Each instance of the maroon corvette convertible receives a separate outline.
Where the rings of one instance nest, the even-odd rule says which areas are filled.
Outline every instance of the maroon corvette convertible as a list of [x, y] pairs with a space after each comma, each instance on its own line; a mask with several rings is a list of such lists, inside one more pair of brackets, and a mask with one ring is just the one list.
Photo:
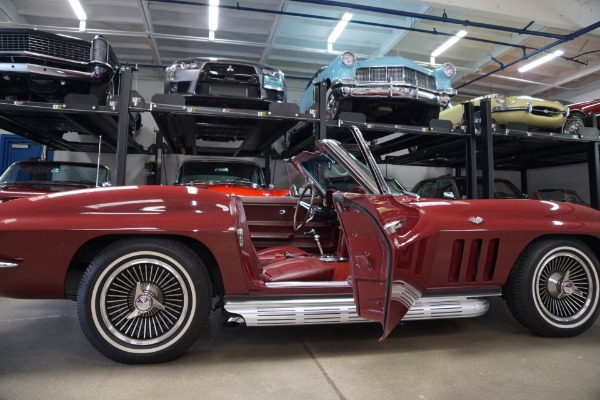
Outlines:
[[[451, 200], [422, 198], [410, 193], [392, 194], [357, 128], [351, 128], [366, 163], [361, 162], [334, 140], [319, 140], [318, 151], [301, 153], [291, 161], [308, 181], [296, 197], [235, 197], [192, 186], [157, 186], [101, 188], [52, 194], [0, 203], [0, 295], [21, 298], [75, 298], [81, 327], [92, 345], [109, 358], [126, 363], [162, 362], [177, 357], [197, 339], [214, 308], [232, 322], [261, 325], [346, 323], [370, 320], [382, 323], [384, 339], [401, 320], [470, 317], [487, 312], [489, 296], [503, 296], [516, 319], [529, 330], [544, 336], [574, 336], [587, 330], [598, 317], [599, 287], [600, 211], [572, 204], [529, 200]], [[350, 179], [356, 184], [348, 191]]]

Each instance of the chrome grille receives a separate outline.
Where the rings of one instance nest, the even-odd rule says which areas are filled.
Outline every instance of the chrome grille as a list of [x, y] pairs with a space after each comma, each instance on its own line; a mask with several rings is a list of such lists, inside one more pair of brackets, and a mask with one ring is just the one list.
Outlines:
[[541, 116], [546, 117], [553, 117], [559, 115], [564, 112], [560, 111], [562, 110], [554, 109], [549, 107], [541, 106], [534, 106], [531, 111], [533, 115]]
[[73, 40], [66, 40], [29, 33], [4, 33], [0, 35], [0, 52], [30, 52], [63, 59], [81, 62], [90, 62], [90, 44], [85, 42], [79, 43]]
[[380, 67], [358, 68], [355, 75], [357, 83], [376, 82], [388, 82], [392, 81], [397, 82], [404, 82], [417, 87], [424, 88], [435, 91], [437, 88], [436, 81], [434, 77], [422, 72], [407, 67], [396, 66], [392, 67]]

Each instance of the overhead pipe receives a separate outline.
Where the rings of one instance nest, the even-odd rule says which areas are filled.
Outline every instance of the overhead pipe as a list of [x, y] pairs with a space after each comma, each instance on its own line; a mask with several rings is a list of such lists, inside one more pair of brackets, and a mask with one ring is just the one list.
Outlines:
[[[292, 12], [280, 10], [273, 10], [242, 6], [238, 4], [234, 6], [220, 5], [218, 8], [234, 10], [288, 16], [326, 21], [337, 22], [339, 18], [311, 14]], [[353, 19], [350, 23], [356, 25], [361, 25], [384, 28], [402, 30], [421, 33], [449, 37], [455, 36], [453, 33], [445, 33], [434, 30], [430, 30], [387, 24], [364, 21]], [[463, 40], [467, 40], [484, 43], [497, 45], [508, 46], [514, 48], [519, 48], [523, 50], [536, 50], [536, 48], [510, 43], [472, 37], [463, 37]], [[185, 0], [150, 0], [147, 2], [157, 3], [176, 4], [180, 5], [193, 6], [208, 7], [208, 3], [197, 3]], [[516, 29], [520, 33], [525, 33], [530, 32], [522, 29]], [[420, 16], [424, 18], [428, 15], [422, 14], [414, 14], [418, 17]]]
[[590, 32], [596, 29], [600, 28], [600, 21], [593, 24], [571, 33], [567, 35], [563, 38], [558, 40], [535, 51], [507, 64], [502, 65], [492, 71], [488, 72], [483, 75], [473, 79], [460, 85], [455, 87], [457, 89], [467, 86], [471, 84], [487, 77], [495, 73], [505, 69], [520, 62], [528, 59], [536, 55], [546, 51], [561, 44], [574, 39], [585, 34]]
[[526, 29], [527, 27], [523, 29], [509, 27], [498, 25], [475, 22], [467, 20], [462, 20], [450, 18], [404, 11], [383, 8], [364, 5], [326, 0], [289, 0], [293, 2], [305, 3], [346, 8], [382, 14], [400, 16], [453, 24], [476, 27], [486, 29], [509, 32], [518, 34], [522, 34], [552, 38], [556, 39], [560, 39], [565, 36], [546, 32], [532, 31]]

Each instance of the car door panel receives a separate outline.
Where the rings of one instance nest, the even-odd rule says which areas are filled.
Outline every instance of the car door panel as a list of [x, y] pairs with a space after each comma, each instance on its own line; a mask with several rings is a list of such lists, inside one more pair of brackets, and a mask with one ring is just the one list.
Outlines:
[[[294, 231], [293, 224], [295, 208], [299, 198], [285, 196], [281, 197], [243, 197], [243, 203], [253, 244], [258, 249], [283, 245], [290, 245], [302, 248], [310, 253], [319, 253], [317, 244], [312, 235], [304, 233], [314, 230], [320, 237], [319, 239], [325, 253], [333, 253], [337, 247], [338, 235], [338, 229], [337, 225], [318, 215], [297, 232]], [[300, 207], [298, 219], [303, 220], [307, 211]], [[314, 203], [321, 204], [321, 199], [317, 198]]]
[[[348, 247], [354, 294], [358, 313], [361, 317], [382, 323], [384, 332], [380, 340], [385, 339], [407, 312], [422, 295], [424, 288], [412, 271], [399, 268], [395, 268], [396, 248], [389, 234], [384, 230], [380, 212], [388, 212], [393, 201], [381, 200], [380, 209], [369, 200], [375, 196], [344, 194], [334, 194], [334, 200], [340, 221], [348, 242]], [[391, 199], [391, 196], [380, 196], [381, 199]]]

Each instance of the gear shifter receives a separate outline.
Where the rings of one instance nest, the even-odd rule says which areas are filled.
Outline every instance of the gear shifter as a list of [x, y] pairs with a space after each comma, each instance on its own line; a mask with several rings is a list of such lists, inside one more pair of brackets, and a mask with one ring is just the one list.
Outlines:
[[307, 232], [305, 232], [305, 235], [309, 236], [313, 236], [314, 239], [317, 244], [318, 248], [320, 252], [320, 256], [322, 257], [324, 255], [322, 247], [320, 241], [320, 237], [314, 229], [314, 228]]

